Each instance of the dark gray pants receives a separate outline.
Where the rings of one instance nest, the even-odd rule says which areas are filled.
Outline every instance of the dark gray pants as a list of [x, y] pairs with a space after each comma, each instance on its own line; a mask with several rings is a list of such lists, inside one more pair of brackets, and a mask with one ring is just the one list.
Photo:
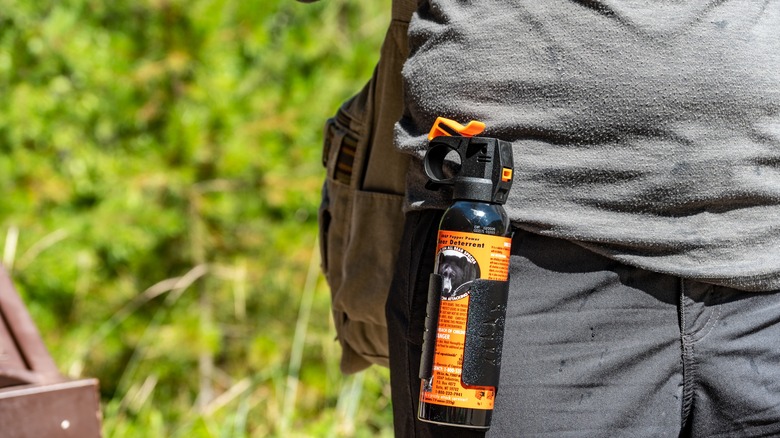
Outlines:
[[[512, 246], [510, 295], [500, 384], [490, 436], [609, 437], [632, 436], [780, 436], [780, 293], [750, 293], [686, 280], [627, 266], [595, 254], [569, 242], [516, 231]], [[408, 213], [396, 276], [387, 303], [393, 405], [396, 436], [484, 436], [482, 432], [431, 425], [415, 420], [420, 381], [418, 375], [428, 276], [433, 268], [436, 231], [441, 212], [428, 211]]]

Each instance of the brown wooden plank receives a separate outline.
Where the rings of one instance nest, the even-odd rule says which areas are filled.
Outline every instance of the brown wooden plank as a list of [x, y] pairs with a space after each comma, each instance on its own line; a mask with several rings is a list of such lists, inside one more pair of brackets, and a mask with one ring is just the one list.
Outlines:
[[101, 417], [99, 401], [98, 382], [95, 378], [44, 385], [29, 385], [0, 389], [0, 435], [4, 438], [96, 438], [101, 436]]
[[17, 347], [5, 322], [4, 318], [0, 317], [0, 369], [5, 368], [15, 368], [26, 369], [27, 367], [19, 352]]
[[[0, 346], [7, 359], [7, 363], [0, 361], [0, 366], [5, 371], [1, 374], [10, 375], [20, 375], [27, 374], [28, 378], [34, 378], [37, 383], [48, 383], [59, 382], [64, 380], [43, 342], [40, 334], [21, 299], [17, 293], [5, 269], [0, 265], [0, 319], [2, 323]], [[24, 369], [18, 369], [20, 362]]]

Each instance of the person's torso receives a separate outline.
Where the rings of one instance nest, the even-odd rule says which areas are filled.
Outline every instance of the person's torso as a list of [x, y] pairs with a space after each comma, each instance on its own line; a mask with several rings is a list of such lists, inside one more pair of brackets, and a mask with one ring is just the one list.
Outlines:
[[[400, 149], [420, 155], [425, 143], [425, 135], [437, 116], [486, 122], [486, 135], [512, 141], [515, 151], [515, 179], [507, 209], [516, 225], [536, 232], [569, 239], [620, 260], [656, 270], [751, 289], [780, 288], [780, 154], [780, 2], [696, 2], [674, 3], [651, 1], [430, 1], [422, 4], [410, 25], [411, 54], [403, 70], [407, 96], [406, 115], [395, 128]], [[440, 207], [444, 199], [422, 189], [419, 168], [408, 193], [413, 208]]]

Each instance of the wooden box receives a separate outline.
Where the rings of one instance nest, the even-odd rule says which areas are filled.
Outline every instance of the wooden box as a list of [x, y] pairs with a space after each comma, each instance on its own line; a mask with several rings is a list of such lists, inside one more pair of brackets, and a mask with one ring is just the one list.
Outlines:
[[0, 265], [0, 437], [7, 438], [71, 437], [88, 438], [101, 437], [101, 420], [98, 381], [94, 379], [70, 380], [61, 375], [43, 342], [38, 331], [5, 270]]

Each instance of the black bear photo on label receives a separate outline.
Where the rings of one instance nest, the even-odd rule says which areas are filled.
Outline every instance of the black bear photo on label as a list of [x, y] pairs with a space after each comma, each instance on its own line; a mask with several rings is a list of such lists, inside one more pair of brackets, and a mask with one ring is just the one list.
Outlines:
[[437, 272], [442, 278], [442, 298], [447, 299], [451, 299], [457, 297], [466, 293], [468, 289], [468, 284], [479, 277], [479, 268], [474, 258], [460, 251], [448, 249], [444, 249], [439, 253], [437, 264]]

